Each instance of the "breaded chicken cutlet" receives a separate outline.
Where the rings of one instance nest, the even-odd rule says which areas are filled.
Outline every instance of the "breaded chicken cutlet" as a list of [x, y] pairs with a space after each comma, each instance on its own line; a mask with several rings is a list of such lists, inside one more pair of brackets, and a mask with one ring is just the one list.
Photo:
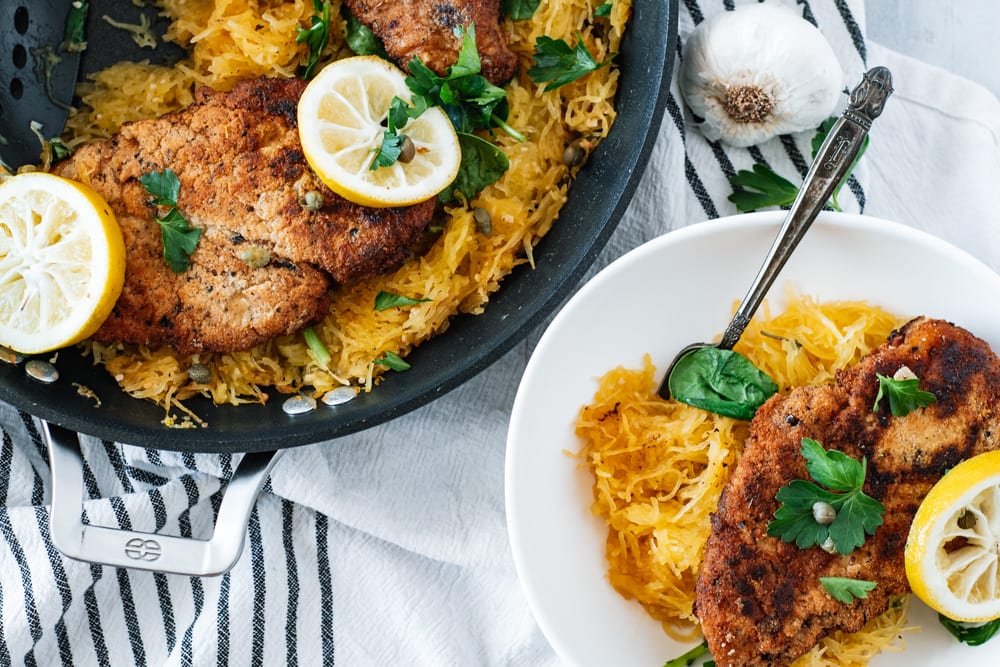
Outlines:
[[[296, 105], [306, 84], [303, 80], [262, 78], [240, 82], [229, 93], [202, 89], [190, 107], [163, 117], [124, 124], [115, 137], [83, 146], [53, 169], [56, 173], [88, 184], [108, 201], [123, 230], [127, 251], [125, 286], [113, 312], [93, 338], [98, 341], [171, 345], [181, 353], [246, 349], [277, 336], [292, 333], [322, 318], [328, 310], [330, 282], [347, 283], [380, 274], [399, 266], [430, 221], [435, 205], [434, 198], [411, 207], [374, 209], [353, 204], [333, 193], [310, 171], [302, 152], [297, 130]], [[169, 169], [176, 173], [181, 184], [176, 208], [192, 226], [204, 230], [186, 272], [173, 272], [164, 260], [160, 227], [153, 219], [164, 212], [139, 181], [146, 174]], [[304, 206], [308, 196], [321, 201], [321, 206]]]
[[[888, 341], [850, 369], [839, 371], [834, 384], [797, 388], [785, 396], [774, 396], [757, 411], [742, 456], [721, 496], [696, 588], [695, 611], [713, 657], [719, 666], [788, 665], [833, 630], [858, 631], [870, 620], [887, 610], [892, 598], [909, 592], [904, 566], [904, 546], [915, 511], [934, 483], [961, 460], [1000, 447], [1000, 362], [987, 343], [963, 329], [939, 320], [916, 318], [891, 335]], [[829, 554], [818, 547], [803, 549], [766, 534], [779, 504], [774, 495], [794, 479], [810, 479], [800, 450], [803, 437], [869, 463], [864, 492], [885, 504], [884, 524], [850, 555]], [[904, 365], [918, 375], [921, 389], [935, 394], [936, 402], [902, 417], [892, 416], [885, 400], [873, 411], [879, 385], [875, 373], [891, 376]], [[847, 604], [835, 600], [823, 589], [819, 577], [846, 577], [874, 581], [877, 585], [866, 597]]]
[[498, 0], [345, 0], [345, 4], [354, 16], [382, 40], [386, 51], [404, 70], [415, 56], [439, 75], [445, 75], [448, 68], [456, 62], [461, 42], [454, 30], [475, 25], [476, 41], [481, 61], [482, 75], [495, 85], [501, 85], [513, 77], [518, 68], [518, 57], [509, 47], [509, 40], [501, 20], [500, 4]]

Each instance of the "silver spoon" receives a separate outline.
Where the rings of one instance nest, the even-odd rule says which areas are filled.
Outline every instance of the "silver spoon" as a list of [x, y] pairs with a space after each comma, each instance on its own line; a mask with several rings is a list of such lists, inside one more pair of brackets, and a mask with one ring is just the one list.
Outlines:
[[697, 349], [713, 346], [725, 350], [733, 349], [776, 278], [792, 253], [851, 166], [861, 147], [874, 119], [879, 116], [889, 95], [893, 92], [891, 74], [887, 68], [879, 66], [871, 69], [865, 73], [861, 82], [851, 93], [848, 107], [831, 129], [819, 150], [779, 231], [758, 273], [718, 343], [693, 343], [683, 348], [670, 364], [659, 389], [659, 396], [670, 399], [669, 379], [679, 360]]

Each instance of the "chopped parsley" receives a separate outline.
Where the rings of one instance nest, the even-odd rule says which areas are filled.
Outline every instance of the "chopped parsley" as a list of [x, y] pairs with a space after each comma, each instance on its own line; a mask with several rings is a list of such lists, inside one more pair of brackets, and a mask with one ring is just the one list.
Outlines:
[[405, 81], [413, 94], [412, 103], [420, 112], [431, 106], [440, 106], [448, 115], [457, 131], [469, 133], [477, 129], [488, 129], [499, 128], [518, 141], [524, 141], [525, 137], [505, 123], [509, 112], [506, 90], [492, 84], [481, 73], [481, 60], [476, 47], [475, 24], [470, 24], [467, 29], [456, 28], [455, 34], [462, 39], [459, 55], [455, 63], [449, 67], [445, 77], [439, 76], [415, 56], [408, 66], [410, 74]]
[[577, 32], [577, 44], [571, 48], [564, 40], [556, 39], [543, 35], [536, 38], [534, 64], [528, 71], [529, 77], [536, 83], [547, 83], [544, 92], [553, 90], [578, 79], [609, 64], [615, 55], [600, 63], [597, 62], [584, 43], [581, 35]]
[[380, 291], [376, 296], [374, 302], [374, 311], [383, 311], [388, 309], [408, 306], [431, 301], [431, 299], [427, 298], [416, 299], [385, 291]]
[[843, 603], [848, 604], [852, 603], [856, 599], [863, 599], [867, 598], [867, 593], [875, 588], [877, 583], [865, 580], [841, 577], [820, 577], [819, 580], [824, 589], [836, 600]]
[[504, 15], [513, 20], [524, 20], [532, 18], [537, 9], [540, 4], [540, 0], [502, 0], [502, 8]]
[[[756, 164], [749, 170], [740, 170], [730, 178], [730, 183], [735, 189], [728, 199], [735, 204], [738, 212], [746, 212], [774, 206], [791, 206], [799, 190], [797, 185], [779, 175], [765, 164]], [[852, 164], [834, 191], [828, 204], [832, 209], [840, 211], [837, 196], [868, 146], [870, 138], [866, 136], [859, 151]], [[817, 130], [812, 140], [812, 155], [814, 159], [837, 119], [832, 117], [824, 121]]]
[[411, 365], [396, 354], [390, 351], [385, 353], [384, 357], [379, 359], [374, 360], [374, 364], [382, 365], [396, 371], [405, 371], [411, 368]]
[[171, 169], [167, 168], [160, 172], [149, 172], [140, 177], [140, 183], [154, 198], [153, 205], [170, 207], [164, 216], [155, 218], [161, 229], [165, 260], [173, 271], [181, 274], [188, 268], [190, 255], [194, 252], [202, 231], [200, 228], [192, 228], [177, 209], [177, 200], [181, 186], [177, 176]]
[[329, 0], [313, 0], [314, 14], [310, 19], [311, 24], [309, 28], [297, 27], [296, 44], [306, 43], [309, 51], [309, 57], [306, 65], [302, 73], [302, 78], [307, 79], [311, 78], [329, 41], [330, 33], [330, 27], [331, 5]]
[[600, 17], [609, 17], [611, 13], [613, 7], [613, 3], [609, 1], [602, 4], [595, 9], [594, 15]]
[[[826, 450], [815, 440], [803, 438], [801, 442], [801, 452], [806, 461], [806, 468], [814, 481], [794, 480], [777, 491], [776, 498], [782, 504], [774, 513], [775, 519], [767, 527], [767, 534], [787, 542], [794, 542], [801, 549], [824, 544], [829, 537], [837, 553], [847, 555], [864, 543], [866, 535], [872, 535], [883, 522], [885, 506], [862, 491], [867, 472], [867, 461], [863, 457], [860, 462], [837, 450]], [[813, 507], [817, 502], [829, 503], [837, 513], [830, 524], [821, 524], [815, 519]]]
[[902, 417], [921, 407], [925, 407], [936, 402], [935, 394], [919, 389], [919, 378], [914, 377], [902, 379], [897, 379], [876, 373], [879, 384], [879, 389], [872, 410], [877, 411], [884, 395], [888, 398], [890, 410], [893, 416]]
[[374, 150], [375, 156], [368, 170], [374, 171], [381, 167], [389, 167], [400, 159], [407, 136], [402, 134], [397, 131], [406, 124], [410, 118], [416, 118], [425, 110], [412, 107], [399, 97], [393, 97], [386, 119], [386, 125], [380, 146]]

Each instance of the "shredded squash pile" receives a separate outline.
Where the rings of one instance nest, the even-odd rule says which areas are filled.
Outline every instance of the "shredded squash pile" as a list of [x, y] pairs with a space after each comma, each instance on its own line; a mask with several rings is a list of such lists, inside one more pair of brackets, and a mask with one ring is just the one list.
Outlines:
[[[392, 273], [335, 291], [329, 316], [314, 328], [333, 357], [327, 365], [320, 365], [300, 335], [288, 336], [243, 352], [181, 356], [166, 347], [87, 344], [96, 362], [103, 363], [127, 393], [185, 411], [181, 401], [199, 393], [222, 405], [266, 401], [269, 387], [285, 393], [307, 391], [319, 395], [342, 384], [371, 389], [386, 367], [372, 363], [391, 352], [404, 358], [413, 347], [446, 329], [450, 318], [458, 313], [480, 314], [504, 277], [517, 265], [532, 262], [532, 248], [551, 227], [565, 201], [574, 170], [562, 163], [563, 150], [575, 139], [599, 140], [607, 134], [615, 118], [614, 100], [619, 74], [613, 64], [547, 94], [527, 77], [537, 36], [546, 35], [575, 45], [579, 34], [598, 63], [616, 53], [632, 8], [630, 0], [615, 1], [610, 17], [594, 17], [601, 0], [555, 0], [541, 4], [531, 20], [509, 22], [511, 45], [522, 63], [518, 77], [506, 86], [510, 108], [508, 124], [528, 137], [522, 144], [499, 131], [496, 137], [511, 166], [503, 177], [466, 205], [447, 208], [438, 224], [442, 230], [430, 249]], [[295, 44], [296, 27], [308, 27], [313, 10], [312, 0], [159, 0], [164, 13], [173, 20], [167, 37], [189, 49], [190, 57], [173, 67], [124, 62], [97, 74], [77, 90], [85, 105], [69, 123], [64, 142], [71, 146], [112, 135], [123, 122], [162, 115], [190, 104], [196, 87], [205, 85], [226, 91], [239, 79], [260, 76], [293, 76], [309, 57], [305, 46]], [[405, 309], [373, 310], [374, 296], [381, 290], [431, 300]], [[326, 61], [351, 55], [344, 42], [339, 2], [335, 0], [330, 44], [324, 56]], [[196, 362], [211, 368], [214, 381], [206, 385], [190, 382], [186, 370]], [[492, 215], [492, 231], [488, 236], [476, 230], [472, 209], [482, 207]]]
[[[697, 576], [710, 530], [710, 518], [748, 434], [749, 423], [709, 413], [675, 401], [664, 401], [656, 395], [655, 369], [647, 355], [641, 370], [615, 368], [601, 378], [593, 403], [582, 408], [575, 429], [585, 445], [580, 452], [582, 464], [594, 474], [592, 511], [606, 520], [609, 527], [606, 548], [609, 581], [624, 597], [637, 600], [677, 640], [690, 640], [700, 635], [692, 610]], [[859, 302], [821, 302], [789, 291], [787, 310], [772, 317], [766, 303], [735, 348], [773, 378], [783, 393], [795, 386], [822, 384], [831, 381], [836, 370], [854, 364], [888, 337], [902, 320], [878, 308]], [[906, 624], [907, 599], [903, 598], [856, 634], [833, 633], [795, 664], [799, 666], [863, 665], [882, 650], [901, 650], [896, 640]]]

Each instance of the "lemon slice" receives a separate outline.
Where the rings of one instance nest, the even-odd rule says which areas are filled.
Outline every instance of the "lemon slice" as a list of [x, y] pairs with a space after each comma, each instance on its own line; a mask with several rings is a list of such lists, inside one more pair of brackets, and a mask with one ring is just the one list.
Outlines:
[[913, 520], [905, 548], [905, 570], [911, 588], [918, 597], [934, 610], [956, 621], [975, 623], [1000, 618], [1000, 451], [992, 451], [975, 456], [960, 463], [943, 476], [923, 500]]
[[29, 172], [13, 177], [0, 185], [0, 343], [19, 352], [30, 354], [49, 351], [78, 342], [93, 334], [110, 313], [122, 289], [125, 269], [125, 250], [121, 231], [106, 201], [86, 185], [43, 172]]
[[406, 163], [398, 161], [387, 167], [370, 168], [382, 141], [387, 115], [394, 96], [410, 103], [411, 94], [401, 70], [377, 56], [356, 56], [335, 61], [324, 68], [308, 84], [298, 104], [298, 129], [304, 155], [316, 174], [329, 188], [351, 202], [370, 207], [404, 206], [424, 201], [436, 195], [453, 181], [459, 170], [461, 154], [457, 135], [447, 115], [439, 107], [431, 107], [399, 129], [397, 133], [409, 136], [416, 150], [413, 159]]

